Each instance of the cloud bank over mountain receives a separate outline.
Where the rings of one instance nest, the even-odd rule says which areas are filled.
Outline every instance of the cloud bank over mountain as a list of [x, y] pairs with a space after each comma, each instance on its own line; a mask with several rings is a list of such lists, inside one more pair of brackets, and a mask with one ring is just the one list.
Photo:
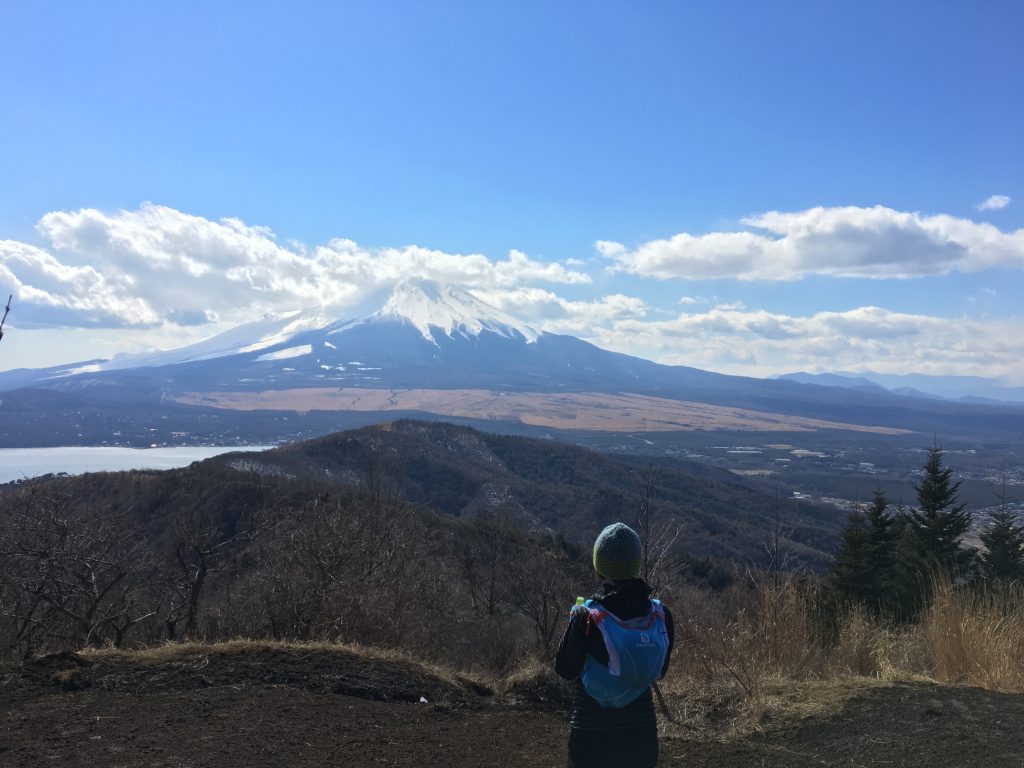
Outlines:
[[507, 289], [534, 283], [589, 284], [591, 277], [557, 262], [541, 262], [513, 249], [504, 260], [494, 260], [480, 254], [452, 254], [417, 246], [365, 248], [350, 240], [336, 239], [318, 246], [279, 242], [271, 230], [230, 218], [213, 221], [164, 206], [144, 204], [137, 210], [109, 214], [94, 209], [47, 213], [36, 226], [48, 249], [14, 241], [0, 241], [0, 281], [12, 284], [19, 306], [18, 321], [21, 326], [150, 327], [166, 323], [199, 325], [220, 320], [240, 322], [271, 312], [313, 306], [344, 305], [358, 300], [363, 294], [413, 276], [488, 289]]
[[[281, 240], [272, 230], [233, 218], [212, 220], [148, 202], [137, 209], [106, 212], [93, 209], [48, 212], [37, 222], [38, 242], [0, 241], [0, 288], [9, 285], [16, 298], [12, 322], [20, 330], [36, 329], [48, 343], [60, 332], [60, 344], [95, 344], [95, 355], [181, 345], [265, 315], [307, 307], [348, 308], [370, 293], [412, 277], [462, 285], [486, 302], [545, 331], [576, 335], [605, 347], [662, 361], [759, 376], [795, 370], [875, 370], [994, 375], [1024, 381], [1024, 320], [984, 314], [997, 294], [992, 287], [976, 287], [971, 315], [887, 308], [866, 300], [840, 309], [769, 311], [730, 296], [728, 285], [783, 285], [811, 277], [842, 283], [849, 278], [880, 280], [945, 279], [992, 270], [1016, 272], [1024, 268], [1024, 230], [1004, 231], [992, 224], [942, 214], [926, 215], [881, 207], [816, 208], [795, 212], [768, 212], [742, 220], [751, 231], [681, 234], [631, 247], [609, 240], [596, 244], [602, 258], [546, 260], [513, 249], [503, 258], [447, 252], [415, 245], [368, 247], [340, 237], [317, 246]], [[671, 279], [689, 282], [678, 293], [665, 295]]]

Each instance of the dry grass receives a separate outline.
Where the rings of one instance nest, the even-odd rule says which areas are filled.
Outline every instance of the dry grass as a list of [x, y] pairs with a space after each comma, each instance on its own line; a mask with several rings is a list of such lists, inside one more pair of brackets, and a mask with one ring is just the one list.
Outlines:
[[676, 620], [676, 646], [669, 675], [661, 685], [674, 720], [691, 730], [749, 730], [772, 716], [780, 707], [780, 682], [815, 681], [826, 677], [826, 655], [817, 625], [814, 595], [795, 579], [779, 574], [768, 574], [749, 583], [737, 584], [720, 597], [685, 591], [673, 603]]
[[[867, 684], [925, 680], [949, 684], [968, 685], [1004, 692], [1024, 692], [1024, 590], [1021, 586], [978, 589], [935, 583], [932, 604], [916, 624], [901, 626], [873, 618], [860, 608], [851, 608], [830, 631], [816, 603], [816, 591], [793, 578], [771, 575], [734, 588], [720, 600], [696, 593], [677, 594], [677, 647], [668, 679], [662, 684], [673, 718], [689, 730], [713, 728], [748, 732], [777, 717], [800, 718], [840, 707], [847, 697]], [[804, 691], [809, 699], [793, 698], [793, 691]]]
[[991, 690], [1011, 692], [1024, 692], [1024, 590], [1020, 585], [971, 588], [957, 587], [947, 581], [938, 581], [932, 586], [933, 596], [931, 604], [916, 624], [898, 627], [872, 620], [859, 610], [849, 611], [841, 626], [837, 645], [831, 651], [832, 667], [843, 672], [892, 680], [927, 679], [945, 683], [974, 685]]
[[555, 707], [563, 709], [568, 705], [571, 699], [571, 686], [555, 673], [550, 660], [537, 658], [528, 658], [502, 680], [499, 686], [499, 692], [506, 701], [515, 704], [519, 703]]
[[[721, 596], [690, 590], [672, 596], [677, 643], [669, 676], [661, 684], [670, 717], [663, 718], [664, 727], [709, 735], [753, 732], [776, 720], [796, 720], [830, 715], [866, 686], [921, 680], [972, 686], [1004, 692], [1024, 692], [1024, 589], [1019, 586], [978, 590], [939, 583], [933, 586], [933, 603], [916, 624], [900, 626], [877, 620], [858, 607], [848, 610], [837, 626], [827, 631], [814, 587], [792, 577], [770, 574], [736, 586]], [[304, 643], [238, 639], [222, 643], [172, 643], [131, 651], [104, 649], [82, 651], [89, 656], [158, 665], [207, 654], [256, 654], [264, 652], [355, 655], [369, 663], [409, 665], [458, 688], [475, 685], [496, 689], [504, 700], [531, 706], [565, 707], [569, 689], [554, 675], [549, 658], [528, 660], [501, 680], [476, 678], [422, 660], [403, 650], [320, 642]]]
[[946, 584], [937, 587], [933, 602], [918, 628], [922, 644], [927, 651], [931, 664], [931, 676], [944, 682], [971, 684], [993, 690], [1010, 691], [1024, 691], [1024, 589], [1019, 585], [978, 590], [956, 589]]
[[237, 654], [270, 651], [288, 651], [331, 652], [362, 655], [368, 659], [386, 661], [411, 661], [413, 657], [402, 651], [347, 643], [264, 640], [236, 638], [231, 640], [213, 643], [198, 641], [169, 642], [132, 650], [117, 649], [112, 647], [83, 649], [79, 654], [99, 658], [129, 658], [141, 662], [163, 663], [184, 656], [211, 653]]
[[559, 429], [628, 432], [708, 430], [727, 429], [770, 432], [801, 432], [829, 429], [885, 434], [905, 434], [906, 430], [877, 426], [867, 426], [629, 393], [612, 394], [588, 392], [566, 393], [510, 393], [471, 389], [436, 390], [426, 389], [379, 389], [355, 387], [325, 387], [249, 392], [191, 392], [177, 397], [178, 402], [232, 410], [355, 411], [371, 412], [418, 411], [486, 420], [509, 421]]
[[237, 638], [232, 640], [214, 643], [198, 642], [170, 642], [138, 649], [92, 648], [83, 649], [78, 654], [96, 659], [132, 661], [139, 664], [162, 665], [190, 657], [210, 655], [251, 655], [274, 652], [299, 654], [335, 654], [359, 658], [367, 662], [406, 665], [433, 676], [444, 683], [460, 688], [468, 686], [480, 689], [490, 689], [495, 681], [425, 661], [404, 650], [369, 646], [351, 643], [283, 641]]

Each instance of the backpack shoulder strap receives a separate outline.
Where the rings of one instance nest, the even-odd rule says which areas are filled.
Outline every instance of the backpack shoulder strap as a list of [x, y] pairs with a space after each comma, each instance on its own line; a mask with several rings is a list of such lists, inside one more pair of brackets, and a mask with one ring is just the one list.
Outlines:
[[656, 617], [664, 619], [665, 614], [665, 610], [663, 605], [661, 601], [657, 599], [651, 599], [652, 612]]
[[584, 635], [588, 636], [592, 627], [598, 627], [608, 615], [607, 611], [599, 604], [591, 599], [586, 601], [583, 605], [588, 611], [588, 618], [584, 628]]

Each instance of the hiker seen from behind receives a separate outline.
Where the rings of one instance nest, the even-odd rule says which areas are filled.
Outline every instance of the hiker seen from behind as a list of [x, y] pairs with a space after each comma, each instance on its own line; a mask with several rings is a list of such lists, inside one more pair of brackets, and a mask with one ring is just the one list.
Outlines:
[[563, 678], [575, 682], [566, 768], [655, 768], [658, 755], [657, 724], [651, 686], [667, 672], [674, 639], [674, 627], [671, 612], [656, 599], [651, 599], [652, 588], [640, 577], [643, 551], [638, 533], [621, 522], [606, 527], [596, 539], [593, 554], [594, 569], [604, 588], [589, 599], [578, 598], [572, 609], [555, 660], [555, 671]]

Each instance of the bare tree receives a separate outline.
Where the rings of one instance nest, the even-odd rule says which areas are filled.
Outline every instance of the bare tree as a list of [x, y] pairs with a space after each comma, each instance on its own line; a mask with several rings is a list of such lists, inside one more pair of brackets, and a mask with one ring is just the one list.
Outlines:
[[530, 621], [534, 634], [537, 650], [546, 653], [551, 652], [556, 635], [566, 620], [569, 597], [580, 582], [582, 575], [577, 564], [567, 556], [552, 542], [540, 542], [540, 546], [525, 540], [520, 542], [514, 555], [509, 562], [509, 578], [514, 586], [510, 591], [510, 601]]
[[359, 486], [331, 498], [328, 492], [319, 492], [282, 519], [271, 535], [263, 536], [260, 545], [246, 550], [250, 566], [244, 579], [258, 597], [259, 609], [272, 635], [308, 639], [324, 637], [373, 642], [386, 633], [388, 642], [397, 643], [410, 628], [410, 621], [394, 622], [393, 615], [402, 614], [416, 597], [416, 590], [410, 587], [423, 547], [419, 520], [413, 507], [404, 501], [394, 477], [381, 468], [375, 456], [367, 459]]
[[1, 341], [4, 335], [3, 327], [9, 313], [11, 306], [11, 302], [13, 298], [13, 295], [10, 295], [3, 315], [0, 319], [0, 339]]
[[643, 547], [643, 556], [641, 574], [646, 581], [657, 591], [666, 577], [675, 547], [681, 532], [681, 526], [670, 513], [658, 514], [654, 496], [657, 485], [661, 477], [661, 471], [651, 462], [645, 467], [634, 472], [633, 477], [636, 488], [636, 529]]
[[[183, 507], [173, 519], [171, 526], [171, 563], [163, 579], [166, 597], [162, 618], [168, 639], [195, 636], [202, 595], [212, 570], [218, 567], [225, 552], [235, 543], [254, 539], [261, 530], [260, 519], [256, 510], [251, 510], [239, 518], [226, 530], [224, 525], [213, 518], [212, 514], [196, 501]], [[183, 621], [184, 625], [180, 633], [178, 627]]]
[[9, 650], [19, 649], [27, 655], [46, 643], [75, 647], [111, 642], [120, 647], [134, 626], [153, 614], [151, 599], [143, 590], [144, 576], [153, 566], [153, 557], [140, 532], [131, 522], [129, 513], [105, 509], [86, 514], [75, 512], [66, 497], [55, 494], [42, 494], [31, 488], [20, 505], [5, 510], [0, 538], [0, 553], [5, 563], [6, 601], [0, 609], [13, 626], [8, 639]]
[[505, 520], [498, 514], [488, 512], [472, 520], [456, 541], [454, 554], [469, 590], [471, 602], [474, 610], [484, 609], [488, 617], [493, 617], [499, 610], [499, 604], [505, 596], [508, 584], [506, 576], [508, 561], [513, 553], [513, 531]]
[[660, 474], [652, 462], [645, 467], [633, 472], [633, 478], [636, 485], [636, 529], [643, 546], [643, 557], [641, 574], [646, 580], [650, 571], [652, 513], [653, 494]]

